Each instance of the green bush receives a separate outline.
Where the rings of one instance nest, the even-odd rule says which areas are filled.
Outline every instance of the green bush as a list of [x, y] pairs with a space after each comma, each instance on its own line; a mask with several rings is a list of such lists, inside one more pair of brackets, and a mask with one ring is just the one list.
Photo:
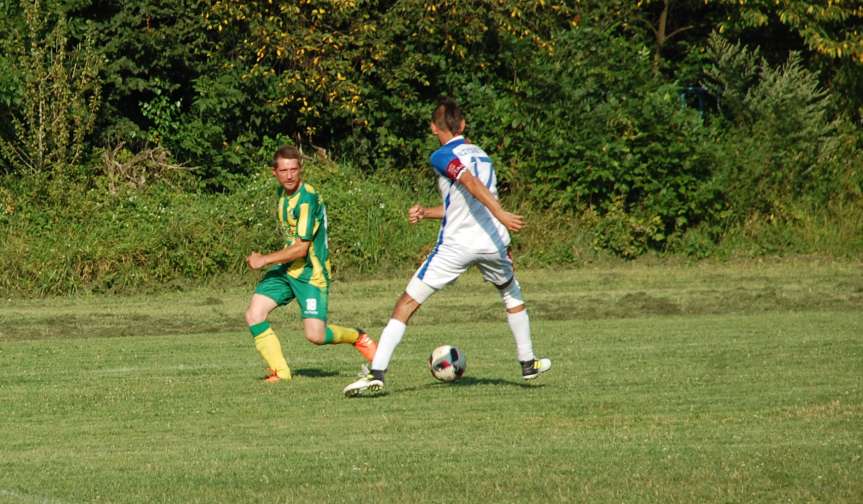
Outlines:
[[662, 250], [672, 240], [694, 225], [713, 225], [724, 210], [721, 192], [714, 179], [715, 152], [713, 146], [716, 132], [705, 125], [698, 112], [682, 104], [680, 87], [655, 79], [648, 49], [605, 32], [585, 28], [560, 35], [554, 54], [536, 60], [509, 92], [478, 84], [467, 88], [469, 118], [473, 126], [471, 132], [480, 144], [492, 146], [493, 155], [502, 160], [501, 176], [507, 183], [529, 187], [533, 201], [547, 208], [563, 208], [581, 212], [592, 209], [601, 221], [600, 233], [609, 232], [597, 240], [598, 245], [627, 257], [634, 257], [651, 248]]
[[717, 160], [717, 173], [722, 188], [731, 205], [736, 222], [742, 222], [758, 214], [773, 220], [793, 217], [794, 210], [804, 203], [813, 209], [823, 209], [834, 199], [859, 199], [863, 187], [862, 160], [858, 143], [846, 118], [835, 114], [832, 98], [820, 86], [816, 75], [802, 66], [799, 55], [793, 53], [784, 65], [772, 66], [755, 51], [747, 49], [740, 44], [732, 44], [715, 35], [711, 38], [710, 53], [714, 62], [707, 70], [706, 86], [717, 98], [724, 116]]
[[[62, 294], [93, 291], [127, 291], [149, 287], [206, 282], [223, 275], [240, 276], [246, 271], [244, 259], [252, 250], [271, 251], [281, 245], [274, 219], [275, 182], [267, 169], [228, 194], [192, 193], [167, 180], [156, 180], [142, 188], [124, 184], [109, 186], [109, 179], [103, 176], [88, 188], [28, 179], [6, 177], [0, 192], [0, 227], [5, 238], [0, 244], [0, 252], [5, 266], [0, 274], [0, 292], [7, 294]], [[424, 245], [433, 242], [437, 228], [433, 226], [410, 227], [404, 214], [412, 202], [411, 193], [379, 177], [368, 177], [352, 167], [323, 163], [307, 163], [307, 178], [321, 190], [327, 204], [330, 223], [330, 243], [335, 271], [362, 275], [402, 270], [414, 265]]]
[[2, 62], [13, 77], [3, 79], [7, 102], [0, 105], [14, 110], [9, 114], [12, 128], [0, 128], [0, 155], [14, 171], [30, 175], [44, 173], [68, 176], [70, 168], [75, 169], [87, 156], [91, 147], [88, 137], [93, 133], [101, 98], [101, 82], [99, 75], [103, 62], [89, 36], [70, 50], [69, 27], [66, 18], [62, 15], [55, 17], [43, 11], [41, 2], [20, 1], [25, 23], [21, 30], [16, 30], [9, 46], [12, 54]]

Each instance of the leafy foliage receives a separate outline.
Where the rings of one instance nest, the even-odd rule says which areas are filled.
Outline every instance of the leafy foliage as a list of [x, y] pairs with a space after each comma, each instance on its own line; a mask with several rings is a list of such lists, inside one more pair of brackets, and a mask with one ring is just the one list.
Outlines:
[[[224, 274], [241, 275], [246, 269], [244, 258], [253, 250], [273, 250], [281, 245], [274, 219], [274, 181], [268, 170], [246, 179], [244, 185], [227, 194], [201, 194], [188, 190], [188, 173], [180, 167], [170, 165], [160, 149], [133, 154], [121, 148], [103, 153], [102, 174], [88, 191], [72, 191], [69, 184], [38, 185], [25, 178], [4, 178], [0, 198], [0, 227], [4, 232], [0, 255], [8, 259], [0, 276], [0, 291], [47, 295], [94, 291], [129, 291], [163, 284], [206, 281]], [[327, 163], [306, 163], [307, 178], [321, 191], [327, 204], [330, 221], [330, 245], [336, 272], [368, 273], [398, 270], [411, 266], [423, 245], [434, 241], [435, 226], [412, 228], [403, 216], [414, 194], [379, 178], [362, 177], [355, 168]], [[50, 190], [66, 194], [63, 200], [46, 196]]]
[[[68, 50], [68, 29], [66, 19], [62, 15], [55, 19], [43, 12], [40, 2], [22, 0], [26, 30], [17, 33], [13, 46], [15, 51], [6, 62], [15, 77], [20, 81], [21, 91], [15, 102], [20, 103], [21, 111], [10, 115], [15, 138], [0, 137], [0, 153], [17, 172], [31, 174], [61, 174], [81, 162], [89, 146], [88, 136], [93, 132], [97, 113], [101, 100], [100, 82], [98, 75], [102, 63], [89, 38], [72, 50]], [[7, 102], [10, 106], [13, 100], [7, 97]]]
[[257, 100], [261, 94], [256, 81], [244, 80], [230, 70], [231, 54], [221, 54], [213, 50], [220, 35], [208, 30], [206, 16], [210, 2], [187, 0], [166, 3], [149, 0], [107, 1], [83, 0], [54, 7], [67, 13], [79, 33], [84, 26], [92, 26], [95, 42], [107, 62], [102, 74], [106, 100], [98, 125], [98, 143], [107, 149], [122, 143], [129, 148], [144, 150], [156, 147], [168, 150], [176, 163], [197, 167], [195, 174], [208, 190], [222, 191], [252, 173], [261, 160], [255, 157], [269, 131], [262, 127], [271, 116]]
[[750, 47], [759, 48], [768, 61], [775, 64], [786, 60], [790, 51], [805, 55], [801, 62], [806, 68], [820, 72], [822, 85], [841, 91], [834, 93], [838, 106], [859, 120], [863, 115], [863, 6], [857, 1], [776, 0], [640, 0], [630, 10], [622, 12], [622, 18], [636, 27], [648, 26], [647, 34], [655, 43], [655, 57], [667, 74], [688, 80], [693, 71], [689, 61], [703, 53], [710, 33], [716, 31], [733, 40], [742, 40]]
[[799, 55], [792, 53], [785, 65], [771, 66], [757, 52], [715, 36], [711, 40], [710, 53], [716, 62], [706, 70], [705, 86], [717, 96], [731, 126], [724, 128], [723, 150], [728, 154], [721, 159], [719, 172], [726, 192], [739, 219], [760, 213], [777, 218], [787, 217], [792, 203], [804, 198], [819, 207], [834, 199], [860, 192], [860, 185], [854, 190], [854, 180], [860, 181], [859, 169], [863, 161], [841, 117], [834, 116], [831, 98], [820, 85], [815, 74], [803, 68]]
[[722, 203], [712, 181], [713, 152], [709, 149], [713, 132], [704, 126], [698, 113], [681, 103], [679, 87], [654, 79], [649, 51], [607, 33], [585, 28], [568, 33], [557, 40], [557, 50], [551, 58], [534, 63], [514, 85], [510, 95], [485, 86], [472, 87], [469, 96], [476, 110], [487, 109], [475, 123], [479, 143], [497, 146], [497, 154], [510, 162], [504, 173], [515, 183], [529, 188], [533, 200], [548, 207], [580, 210], [593, 209], [597, 216], [615, 220], [612, 227], [624, 226], [624, 234], [601, 231], [598, 243], [627, 257], [637, 256], [649, 247], [662, 248], [667, 239], [702, 221], [713, 219], [722, 211]]
[[834, 96], [839, 109], [851, 115], [858, 121], [863, 117], [863, 5], [858, 1], [775, 0], [763, 0], [751, 1], [741, 4], [734, 0], [721, 0], [720, 3], [726, 5], [730, 14], [719, 24], [718, 29], [728, 37], [748, 39], [751, 44], [763, 47], [771, 51], [765, 55], [773, 63], [784, 61], [790, 51], [802, 53], [800, 64], [812, 70], [819, 70], [822, 86], [829, 86], [835, 90]]
[[162, 2], [151, 0], [118, 1], [114, 0], [80, 0], [61, 4], [77, 33], [87, 26], [92, 27], [94, 42], [104, 56], [106, 63], [102, 74], [106, 93], [105, 106], [100, 125], [102, 141], [108, 145], [123, 141], [135, 141], [148, 127], [141, 114], [141, 106], [160, 92], [172, 102], [180, 101], [187, 107], [193, 97], [191, 82], [209, 67], [205, 52], [209, 41], [202, 14], [206, 9], [206, 3], [193, 0]]
[[726, 20], [719, 27], [724, 31], [730, 28], [763, 28], [771, 23], [778, 22], [790, 28], [802, 38], [809, 49], [831, 58], [852, 58], [863, 64], [863, 31], [860, 26], [863, 21], [863, 6], [855, 1], [779, 0], [758, 0], [741, 3], [735, 0], [720, 0], [716, 3], [734, 5], [738, 10], [738, 16]]
[[336, 137], [347, 140], [345, 151], [364, 166], [397, 166], [417, 160], [425, 144], [421, 141], [428, 119], [428, 102], [438, 94], [451, 93], [473, 77], [496, 79], [495, 72], [520, 62], [507, 62], [505, 46], [515, 40], [525, 40], [541, 50], [549, 50], [552, 29], [569, 24], [571, 14], [565, 2], [532, 2], [521, 0], [494, 2], [463, 0], [432, 4], [417, 0], [398, 2], [359, 2], [348, 0], [325, 0], [295, 3], [251, 4], [217, 1], [207, 17], [212, 28], [227, 35], [220, 40], [220, 52], [232, 52], [236, 67], [244, 68], [243, 77], [266, 82], [264, 98], [276, 131], [294, 131], [307, 143], [324, 143]]
[[[647, 253], [687, 253], [701, 258], [724, 246], [764, 253], [823, 250], [812, 244], [830, 235], [831, 250], [854, 249], [863, 198], [860, 119], [863, 109], [863, 69], [858, 56], [860, 8], [854, 2], [691, 0], [600, 1], [452, 0], [431, 3], [419, 0], [306, 0], [292, 2], [57, 0], [0, 2], [0, 175], [5, 256], [30, 253], [31, 242], [59, 250], [65, 241], [77, 244], [64, 256], [39, 263], [55, 270], [31, 287], [65, 292], [86, 286], [106, 289], [170, 278], [197, 278], [238, 269], [240, 252], [224, 239], [265, 240], [244, 221], [225, 217], [217, 235], [198, 228], [214, 214], [236, 215], [254, 203], [259, 171], [279, 144], [295, 143], [321, 161], [324, 187], [341, 236], [335, 242], [347, 270], [365, 273], [414, 260], [422, 243], [404, 230], [399, 208], [410, 198], [430, 198], [433, 184], [424, 159], [437, 146], [427, 127], [432, 102], [439, 94], [455, 95], [468, 114], [468, 137], [494, 156], [504, 199], [544, 228], [520, 234], [513, 245], [538, 264], [578, 261], [608, 253], [631, 259]], [[134, 228], [142, 217], [141, 234], [118, 249], [78, 237], [113, 237]], [[69, 230], [56, 227], [54, 204], [74, 209]], [[170, 209], [171, 226], [160, 224], [151, 209], [193, 207], [187, 214]], [[47, 174], [76, 173], [76, 181], [46, 184]], [[550, 226], [563, 238], [546, 246], [543, 234]], [[8, 269], [25, 278], [31, 266], [18, 262]], [[727, 40], [707, 37], [712, 31], [723, 32]]]

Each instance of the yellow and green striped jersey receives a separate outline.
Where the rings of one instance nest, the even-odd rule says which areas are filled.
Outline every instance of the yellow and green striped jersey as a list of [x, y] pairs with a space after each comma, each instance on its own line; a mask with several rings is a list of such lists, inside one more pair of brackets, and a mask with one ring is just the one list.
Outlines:
[[299, 239], [310, 241], [309, 251], [305, 258], [300, 258], [282, 266], [289, 276], [319, 288], [327, 288], [330, 282], [331, 268], [329, 258], [327, 236], [327, 221], [325, 205], [320, 195], [310, 184], [302, 183], [293, 194], [286, 194], [283, 188], [279, 187], [277, 213], [279, 226], [283, 233], [286, 248]]

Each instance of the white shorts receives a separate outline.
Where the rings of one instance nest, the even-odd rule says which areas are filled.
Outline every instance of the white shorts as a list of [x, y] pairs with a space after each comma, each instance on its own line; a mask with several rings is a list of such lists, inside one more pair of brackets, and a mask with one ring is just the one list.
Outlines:
[[406, 288], [406, 292], [416, 301], [421, 304], [432, 294], [454, 281], [472, 265], [476, 265], [480, 271], [484, 279], [500, 289], [505, 287], [512, 282], [514, 275], [512, 259], [508, 251], [489, 253], [481, 253], [470, 251], [454, 246], [443, 244], [436, 247], [416, 272]]

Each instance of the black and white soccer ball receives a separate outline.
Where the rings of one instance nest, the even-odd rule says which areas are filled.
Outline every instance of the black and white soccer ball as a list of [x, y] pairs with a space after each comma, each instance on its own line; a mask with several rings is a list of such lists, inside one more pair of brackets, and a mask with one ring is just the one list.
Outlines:
[[466, 357], [464, 353], [455, 346], [447, 345], [443, 345], [434, 349], [428, 359], [428, 365], [432, 376], [438, 380], [445, 382], [452, 382], [462, 377], [466, 369]]

